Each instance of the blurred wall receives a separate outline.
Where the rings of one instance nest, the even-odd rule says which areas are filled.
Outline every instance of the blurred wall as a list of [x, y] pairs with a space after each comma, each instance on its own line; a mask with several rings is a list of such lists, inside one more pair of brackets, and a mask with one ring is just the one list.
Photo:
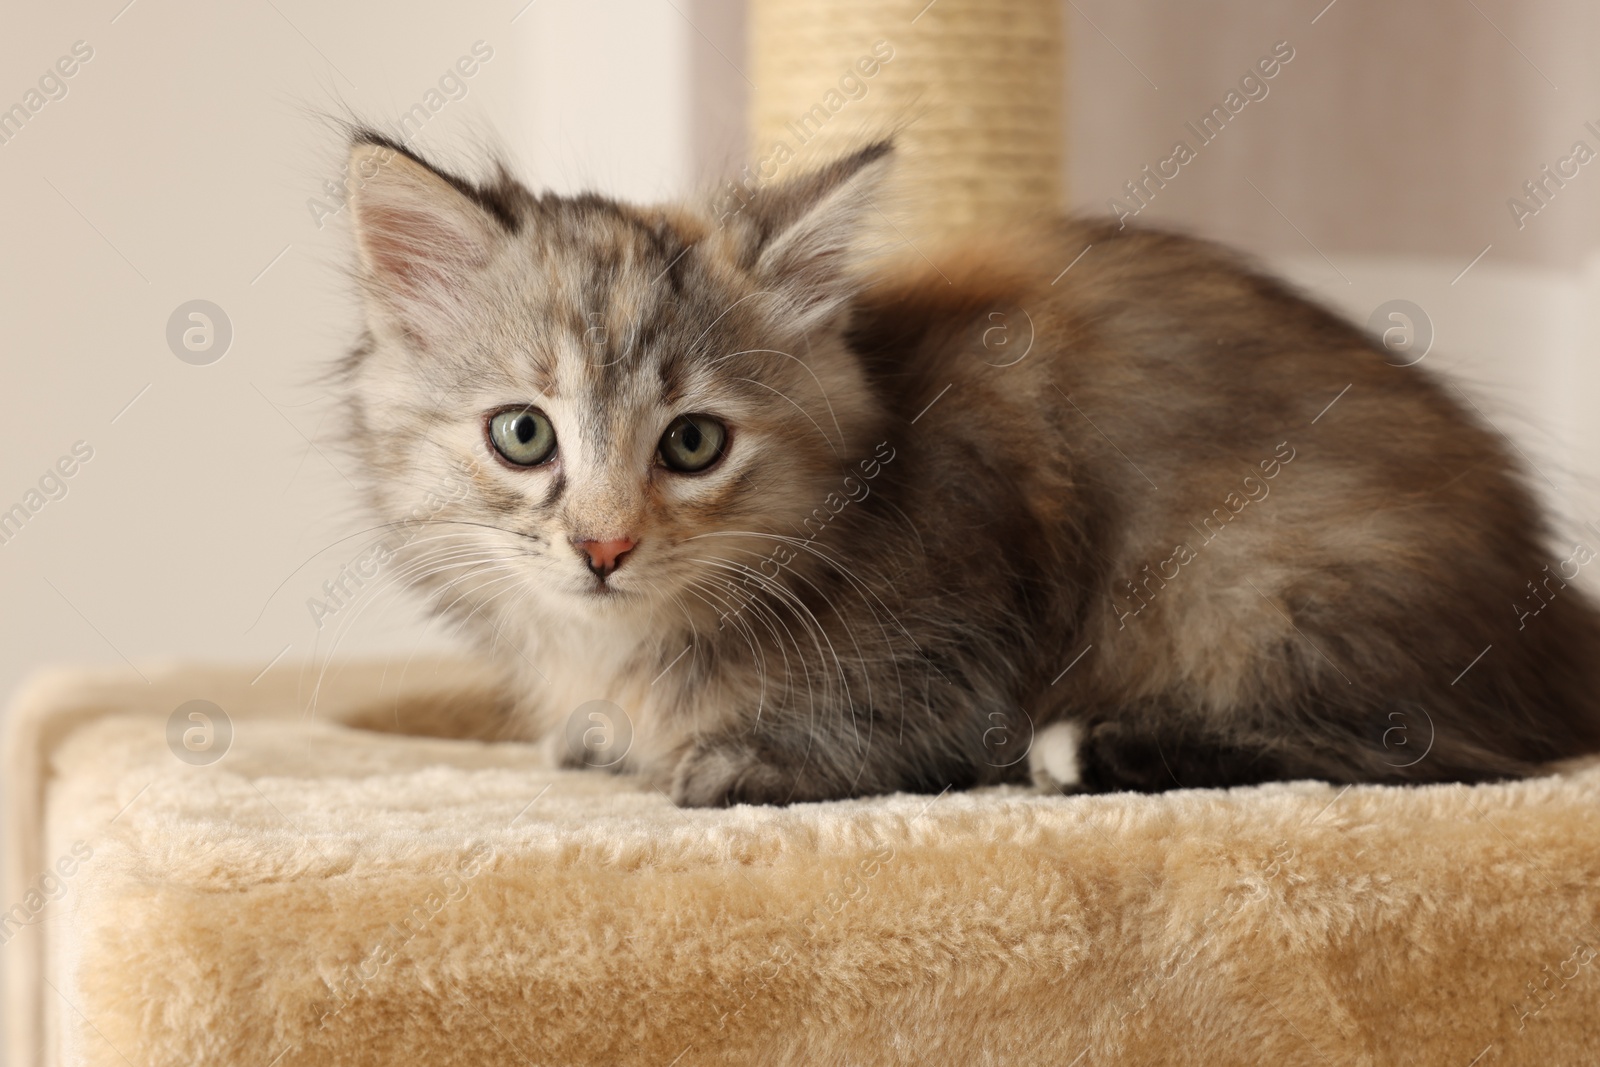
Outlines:
[[1600, 67], [1592, 58], [1600, 35], [1600, 7], [1571, 0], [1438, 0], [1406, 5], [1374, 0], [1300, 0], [1290, 4], [1245, 0], [1176, 4], [1147, 0], [1076, 0], [1067, 7], [1074, 49], [1071, 176], [1074, 203], [1100, 210], [1148, 165], [1168, 157], [1190, 121], [1196, 123], [1283, 41], [1295, 57], [1264, 83], [1265, 98], [1249, 101], [1166, 189], [1157, 189], [1143, 218], [1180, 223], [1264, 253], [1349, 252], [1447, 257], [1463, 268], [1486, 244], [1495, 246], [1484, 261], [1578, 268], [1600, 242], [1600, 167], [1584, 167], [1519, 227], [1506, 202], [1560, 161], [1580, 138], [1600, 152], [1600, 95]]

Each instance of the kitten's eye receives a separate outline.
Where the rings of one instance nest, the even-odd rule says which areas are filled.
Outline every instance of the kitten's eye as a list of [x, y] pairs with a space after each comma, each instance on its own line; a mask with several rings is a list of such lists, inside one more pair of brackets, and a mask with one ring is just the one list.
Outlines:
[[542, 464], [554, 455], [556, 444], [554, 429], [548, 418], [537, 409], [526, 408], [503, 411], [493, 416], [488, 425], [489, 441], [499, 454], [514, 465], [530, 467]]
[[703, 415], [686, 415], [678, 417], [668, 428], [659, 443], [659, 453], [664, 463], [671, 469], [685, 473], [696, 473], [707, 469], [721, 457], [727, 436], [726, 427], [716, 419]]

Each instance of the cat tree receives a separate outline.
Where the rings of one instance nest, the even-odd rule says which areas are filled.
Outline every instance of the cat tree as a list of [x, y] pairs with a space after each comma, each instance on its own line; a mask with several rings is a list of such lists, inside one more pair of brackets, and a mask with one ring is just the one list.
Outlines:
[[[1230, 791], [1064, 798], [1014, 788], [773, 808], [682, 812], [657, 791], [625, 778], [552, 769], [538, 747], [453, 740], [450, 709], [474, 706], [471, 665], [404, 663], [302, 671], [144, 666], [147, 683], [89, 669], [42, 674], [15, 698], [7, 728], [4, 964], [10, 1066], [398, 1064], [896, 1064], [1538, 1064], [1600, 1061], [1600, 766], [1518, 784], [1402, 789], [1296, 783]], [[798, 172], [809, 155], [907, 122], [894, 237], [931, 250], [961, 225], [1057, 205], [1061, 195], [1061, 8], [1041, 1], [755, 0], [752, 10], [754, 168], [811, 129], [772, 176]], [[186, 758], [173, 711], [199, 698], [226, 710], [233, 736], [218, 760]]]

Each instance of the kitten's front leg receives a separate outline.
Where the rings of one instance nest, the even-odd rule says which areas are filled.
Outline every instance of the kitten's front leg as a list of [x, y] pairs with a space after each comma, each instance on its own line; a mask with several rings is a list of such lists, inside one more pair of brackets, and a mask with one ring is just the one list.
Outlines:
[[817, 797], [797, 795], [797, 775], [782, 765], [773, 753], [748, 740], [732, 737], [712, 737], [693, 741], [677, 762], [672, 781], [672, 799], [682, 807], [724, 807], [736, 804], [783, 804]]
[[983, 782], [982, 770], [959, 757], [931, 758], [924, 748], [901, 745], [884, 737], [863, 736], [861, 744], [811, 731], [790, 733], [753, 731], [707, 735], [692, 740], [677, 758], [672, 779], [672, 799], [684, 807], [717, 807], [744, 803], [776, 805], [842, 799], [903, 791], [935, 793], [946, 787], [964, 788]]
[[903, 788], [905, 783], [890, 778], [890, 770], [869, 757], [865, 763], [854, 761], [854, 772], [843, 770], [851, 761], [837, 762], [820, 755], [821, 740], [786, 739], [749, 733], [726, 733], [695, 738], [678, 758], [672, 780], [672, 799], [683, 807], [723, 807], [739, 804], [776, 805], [848, 798]]

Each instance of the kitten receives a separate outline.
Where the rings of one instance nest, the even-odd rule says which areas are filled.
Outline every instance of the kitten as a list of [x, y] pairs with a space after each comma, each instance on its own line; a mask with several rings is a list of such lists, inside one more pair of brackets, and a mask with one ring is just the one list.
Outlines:
[[1394, 368], [1375, 339], [1211, 244], [1151, 230], [1061, 218], [973, 242], [938, 268], [865, 268], [855, 249], [893, 154], [882, 142], [755, 195], [739, 210], [627, 206], [600, 196], [535, 196], [504, 174], [481, 186], [441, 172], [398, 144], [363, 132], [351, 147], [352, 212], [368, 329], [343, 367], [349, 432], [378, 515], [397, 524], [456, 469], [470, 471], [470, 491], [426, 510], [425, 529], [401, 549], [415, 581], [501, 664], [510, 724], [579, 762], [642, 773], [684, 806], [793, 802], [1028, 780], [1070, 790], [1161, 790], [1308, 777], [1338, 782], [1472, 781], [1530, 774], [1545, 762], [1600, 748], [1600, 620], [1546, 551], [1543, 524], [1507, 450], [1420, 367]]

